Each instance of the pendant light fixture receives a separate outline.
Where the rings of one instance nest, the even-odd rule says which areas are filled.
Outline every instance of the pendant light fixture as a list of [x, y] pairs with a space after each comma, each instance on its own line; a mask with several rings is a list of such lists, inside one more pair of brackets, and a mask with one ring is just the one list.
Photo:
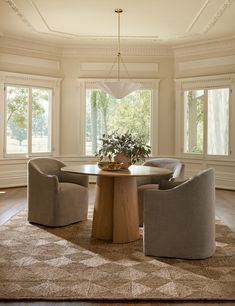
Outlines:
[[114, 62], [109, 73], [109, 75], [110, 75], [113, 69], [115, 63], [117, 62], [117, 80], [111, 80], [107, 81], [107, 78], [105, 81], [101, 81], [97, 83], [98, 87], [106, 92], [110, 95], [117, 99], [121, 99], [133, 92], [141, 88], [142, 84], [134, 82], [130, 79], [131, 80], [121, 80], [120, 69], [122, 64], [124, 67], [128, 76], [129, 76], [127, 69], [122, 59], [121, 53], [120, 42], [120, 15], [123, 11], [123, 10], [119, 8], [120, 9], [115, 9], [115, 13], [119, 14], [118, 15], [118, 52]]

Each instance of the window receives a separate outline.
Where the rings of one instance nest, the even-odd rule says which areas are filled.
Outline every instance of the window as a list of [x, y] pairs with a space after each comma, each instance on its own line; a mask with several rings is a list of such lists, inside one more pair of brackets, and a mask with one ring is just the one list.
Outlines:
[[6, 155], [14, 154], [15, 155], [21, 154], [46, 153], [50, 153], [52, 146], [51, 142], [52, 108], [52, 89], [27, 86], [12, 85], [8, 85], [5, 87], [6, 103], [6, 114], [5, 121], [6, 125], [5, 132], [6, 130], [5, 141], [5, 151]]
[[204, 111], [204, 90], [192, 90], [190, 91], [185, 91], [184, 94], [184, 152], [191, 153], [203, 153], [203, 143]]
[[229, 123], [230, 119], [229, 116], [230, 112], [229, 107], [230, 93], [230, 89], [225, 87], [225, 88], [202, 89], [186, 90], [184, 92], [184, 153], [215, 155], [222, 155], [226, 156], [229, 155]]
[[207, 140], [208, 138], [207, 145], [207, 150], [208, 154], [215, 155], [229, 155], [229, 92], [229, 88], [223, 88], [219, 89], [208, 90], [208, 117]]
[[35, 155], [50, 155], [59, 156], [60, 128], [60, 85], [61, 79], [52, 77], [0, 71], [0, 159], [9, 158], [18, 158], [23, 159]]
[[115, 131], [122, 133], [129, 131], [134, 135], [142, 136], [145, 143], [150, 144], [151, 132], [151, 112], [152, 90], [148, 89], [139, 90], [120, 100], [115, 99], [104, 92], [96, 89], [86, 89], [86, 126], [85, 149], [86, 155], [93, 155], [97, 150], [99, 146], [99, 140], [103, 134], [111, 133]]

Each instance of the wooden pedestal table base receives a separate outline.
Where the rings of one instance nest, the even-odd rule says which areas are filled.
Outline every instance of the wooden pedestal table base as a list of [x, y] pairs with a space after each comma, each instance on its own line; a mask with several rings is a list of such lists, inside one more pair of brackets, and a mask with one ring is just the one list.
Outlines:
[[97, 179], [96, 194], [94, 211], [92, 236], [99, 239], [110, 240], [115, 243], [124, 243], [134, 241], [139, 239], [139, 226], [138, 207], [137, 190], [136, 177], [118, 177], [99, 176]]
[[97, 165], [82, 165], [78, 166], [68, 166], [61, 169], [63, 171], [80, 174], [97, 176], [96, 196], [95, 200], [93, 221], [92, 236], [96, 238], [114, 242], [115, 243], [125, 243], [134, 241], [139, 239], [139, 222], [138, 209], [137, 188], [136, 177], [147, 176], [161, 176], [161, 178], [169, 178], [172, 172], [170, 170], [162, 168], [146, 166], [130, 166], [128, 170], [120, 171], [103, 171], [99, 169]]

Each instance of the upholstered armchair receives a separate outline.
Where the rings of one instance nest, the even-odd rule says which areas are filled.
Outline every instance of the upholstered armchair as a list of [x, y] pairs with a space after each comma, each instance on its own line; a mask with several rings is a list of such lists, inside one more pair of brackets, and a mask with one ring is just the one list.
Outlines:
[[52, 158], [36, 158], [29, 160], [28, 165], [28, 221], [34, 223], [49, 226], [63, 226], [87, 219], [88, 207], [88, 178], [89, 177], [71, 173], [63, 172], [60, 169], [66, 165], [62, 162]]
[[207, 169], [182, 183], [176, 182], [168, 182], [162, 186], [160, 182], [159, 189], [149, 189], [144, 192], [144, 251], [145, 255], [164, 257], [169, 257], [189, 259], [202, 259], [212, 256], [215, 250], [215, 197], [214, 174], [213, 169]]
[[165, 180], [174, 179], [172, 180], [178, 179], [182, 180], [184, 176], [184, 164], [181, 163], [178, 159], [170, 158], [155, 158], [157, 159], [152, 159], [147, 161], [143, 163], [143, 165], [148, 166], [158, 167], [162, 168], [166, 168], [172, 171], [172, 174], [168, 175], [161, 176], [143, 177], [137, 178], [138, 194], [139, 219], [139, 225], [143, 227], [143, 195], [145, 190], [147, 189], [158, 188], [159, 183], [163, 180]]

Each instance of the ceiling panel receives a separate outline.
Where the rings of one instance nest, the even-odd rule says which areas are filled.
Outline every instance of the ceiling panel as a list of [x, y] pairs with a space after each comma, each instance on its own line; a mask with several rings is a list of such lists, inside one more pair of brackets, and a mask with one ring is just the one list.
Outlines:
[[25, 39], [62, 44], [82, 44], [82, 43], [96, 40], [102, 43], [104, 39], [109, 39], [113, 41], [117, 36], [117, 15], [113, 10], [118, 7], [123, 9], [121, 16], [121, 37], [127, 41], [145, 41], [165, 43], [174, 45], [183, 42], [194, 42], [209, 39], [218, 39], [235, 36], [235, 0], [127, 0], [49, 0], [0, 0], [0, 33], [6, 36], [10, 36]]

